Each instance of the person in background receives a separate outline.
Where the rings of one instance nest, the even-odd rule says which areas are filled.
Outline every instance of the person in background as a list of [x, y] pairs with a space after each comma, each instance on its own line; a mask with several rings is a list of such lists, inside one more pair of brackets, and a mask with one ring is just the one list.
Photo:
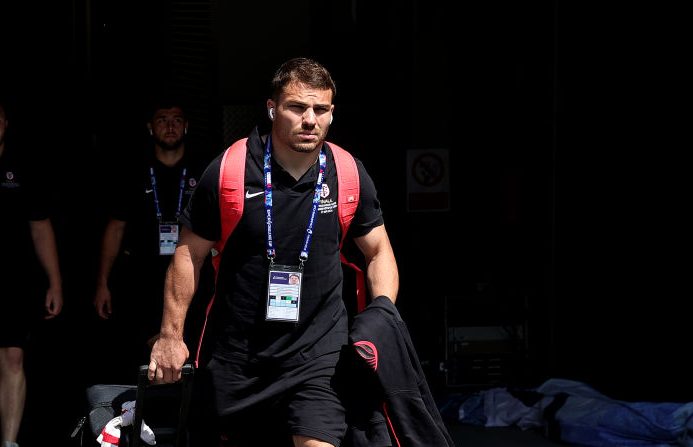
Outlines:
[[[202, 377], [210, 383], [223, 446], [292, 445], [296, 447], [332, 447], [340, 445], [346, 431], [345, 410], [335, 385], [335, 372], [344, 347], [348, 344], [348, 315], [342, 299], [343, 274], [340, 262], [340, 227], [337, 212], [337, 177], [332, 148], [325, 141], [334, 111], [335, 85], [327, 69], [312, 59], [296, 58], [283, 63], [272, 78], [270, 98], [265, 102], [272, 125], [269, 134], [261, 134], [258, 127], [249, 135], [246, 146], [244, 211], [240, 221], [221, 251], [214, 301], [208, 315], [200, 361]], [[221, 237], [221, 213], [219, 198], [220, 156], [209, 165], [181, 219], [183, 223], [181, 238], [166, 277], [165, 302], [160, 337], [153, 346], [148, 372], [150, 380], [163, 384], [179, 380], [189, 352], [183, 338], [186, 316], [203, 260]], [[373, 182], [360, 161], [356, 160], [360, 182], [360, 201], [348, 233], [364, 255], [369, 295], [395, 300], [398, 292], [398, 270]], [[285, 277], [293, 272], [300, 276], [300, 295], [294, 308], [283, 308], [280, 316], [274, 315], [269, 284], [273, 274]]]
[[102, 338], [107, 345], [108, 359], [102, 359], [105, 370], [98, 381], [128, 383], [135, 381], [139, 365], [148, 364], [149, 350], [159, 331], [163, 298], [163, 289], [165, 273], [179, 239], [180, 229], [179, 218], [193, 192], [208, 161], [195, 156], [186, 143], [189, 125], [183, 104], [176, 99], [166, 98], [152, 105], [146, 126], [151, 145], [136, 156], [135, 160], [128, 158], [121, 164], [116, 165], [110, 183], [110, 198], [106, 207], [107, 220], [101, 243], [100, 258], [93, 304], [99, 317], [112, 323], [104, 328], [108, 333]]
[[[6, 138], [9, 123], [5, 104], [0, 101], [0, 207], [2, 214], [0, 221], [0, 320], [0, 433], [3, 447], [18, 447], [17, 439], [23, 416], [27, 390], [27, 385], [24, 367], [24, 353], [43, 293], [44, 318], [51, 319], [59, 315], [63, 306], [62, 283], [55, 233], [50, 217], [49, 194], [40, 188], [38, 175], [31, 171], [32, 164], [26, 162], [30, 154], [21, 151], [17, 146], [9, 145]], [[41, 274], [39, 266], [43, 268], [45, 275]]]

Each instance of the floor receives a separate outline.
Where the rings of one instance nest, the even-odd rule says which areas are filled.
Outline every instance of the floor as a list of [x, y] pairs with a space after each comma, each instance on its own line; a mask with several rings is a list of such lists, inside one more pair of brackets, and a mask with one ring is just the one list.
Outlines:
[[567, 445], [550, 441], [539, 432], [531, 431], [523, 431], [516, 427], [501, 427], [487, 428], [469, 425], [457, 424], [449, 424], [448, 428], [456, 447], [549, 447], [563, 445]]

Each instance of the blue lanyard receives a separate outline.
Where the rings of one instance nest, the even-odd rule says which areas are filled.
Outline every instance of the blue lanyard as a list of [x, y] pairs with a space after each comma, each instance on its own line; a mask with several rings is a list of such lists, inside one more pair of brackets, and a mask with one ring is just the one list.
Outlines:
[[[265, 195], [265, 213], [267, 233], [267, 255], [272, 266], [276, 253], [274, 246], [272, 223], [272, 209], [273, 205], [272, 200], [271, 163], [271, 136], [268, 136], [265, 150], [264, 159]], [[318, 208], [320, 201], [320, 197], [326, 164], [326, 157], [324, 149], [322, 147], [319, 156], [319, 171], [314, 193], [310, 218], [307, 227], [301, 252], [299, 257], [300, 265], [301, 269], [308, 257], [308, 253]]]
[[[160, 223], [162, 220], [162, 214], [159, 201], [157, 188], [156, 179], [153, 167], [150, 167], [150, 171], [151, 183], [153, 191], [157, 218]], [[181, 213], [182, 207], [182, 200], [185, 187], [185, 181], [187, 172], [187, 168], [184, 168], [182, 172], [181, 177], [179, 184], [179, 194], [176, 213], [176, 219], [178, 219]]]

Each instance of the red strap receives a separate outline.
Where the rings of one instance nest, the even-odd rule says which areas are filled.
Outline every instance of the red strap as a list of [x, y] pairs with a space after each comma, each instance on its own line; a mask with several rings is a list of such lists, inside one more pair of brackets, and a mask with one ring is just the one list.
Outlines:
[[345, 150], [336, 144], [329, 142], [335, 162], [338, 180], [338, 211], [342, 236], [340, 243], [340, 248], [344, 240], [349, 227], [356, 211], [359, 201], [360, 186], [357, 166], [353, 157]]
[[218, 270], [219, 259], [228, 238], [237, 225], [243, 213], [244, 199], [243, 191], [244, 187], [245, 164], [246, 158], [246, 137], [232, 144], [226, 151], [221, 161], [219, 179], [219, 205], [221, 216], [221, 236], [215, 245], [217, 253], [213, 260], [215, 264], [215, 269]]
[[[247, 138], [243, 138], [232, 144], [225, 152], [221, 160], [219, 178], [219, 205], [221, 217], [221, 237], [214, 246], [213, 250], [212, 262], [215, 272], [215, 283], [218, 276], [221, 254], [228, 238], [235, 228], [240, 220], [243, 212], [244, 202], [244, 182]], [[206, 310], [205, 319], [198, 342], [198, 346], [194, 366], [198, 367], [202, 342], [209, 314], [215, 299], [214, 294], [208, 304]]]
[[[341, 147], [333, 143], [328, 142], [332, 152], [336, 167], [338, 180], [338, 211], [340, 226], [342, 233], [340, 243], [340, 249], [341, 249], [350, 225], [354, 217], [360, 198], [360, 183], [357, 166], [353, 156]], [[355, 271], [356, 281], [356, 286], [357, 312], [361, 312], [366, 306], [366, 285], [364, 272], [355, 264], [347, 260], [340, 250], [340, 258], [342, 263]]]

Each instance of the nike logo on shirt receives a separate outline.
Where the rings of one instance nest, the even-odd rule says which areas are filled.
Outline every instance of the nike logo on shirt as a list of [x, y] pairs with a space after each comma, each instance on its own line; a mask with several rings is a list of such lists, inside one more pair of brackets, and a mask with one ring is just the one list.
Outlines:
[[265, 192], [263, 191], [252, 193], [251, 194], [249, 190], [247, 190], [245, 195], [246, 199], [249, 199], [262, 194]]
[[145, 189], [145, 193], [148, 194], [153, 192], [153, 189]]

